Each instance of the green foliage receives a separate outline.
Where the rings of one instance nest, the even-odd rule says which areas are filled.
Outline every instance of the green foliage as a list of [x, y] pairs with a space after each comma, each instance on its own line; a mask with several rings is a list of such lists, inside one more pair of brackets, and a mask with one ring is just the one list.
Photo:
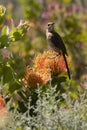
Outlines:
[[[52, 88], [52, 86], [49, 86], [50, 88], [51, 89], [46, 92], [45, 91], [43, 98], [42, 95], [42, 91], [38, 88], [36, 92], [38, 97], [37, 101], [36, 102], [36, 106], [31, 106], [31, 98], [28, 99], [28, 104], [26, 105], [27, 109], [27, 110], [24, 114], [17, 111], [17, 109], [10, 111], [9, 116], [10, 114], [10, 120], [11, 120], [7, 125], [6, 129], [9, 130], [15, 129], [16, 130], [29, 130], [27, 129], [34, 130], [38, 130], [36, 129], [42, 130], [40, 129], [46, 130], [44, 129], [51, 130], [76, 130], [86, 130], [87, 128], [87, 106], [86, 104], [87, 100], [85, 97], [87, 94], [87, 92], [85, 92], [82, 94], [80, 96], [78, 100], [71, 100], [69, 93], [68, 91], [67, 95], [60, 95], [63, 96], [65, 99], [66, 104], [64, 106], [60, 107], [59, 106], [60, 100], [61, 98], [58, 100], [55, 100], [56, 98], [60, 93], [56, 93], [56, 87]], [[35, 115], [31, 116], [31, 109], [33, 109]]]
[[19, 25], [17, 26], [19, 27], [14, 28], [14, 26], [11, 32], [10, 33], [10, 37], [9, 35], [10, 39], [10, 42], [14, 42], [19, 40], [24, 36], [26, 32], [29, 27], [29, 23], [28, 22], [22, 23], [22, 20]]
[[9, 42], [9, 39], [7, 35], [4, 35], [0, 37], [0, 49], [8, 46]]
[[0, 26], [1, 26], [4, 20], [4, 16], [6, 11], [6, 8], [4, 6], [0, 6]]
[[[19, 78], [22, 76], [23, 72], [23, 68], [24, 66], [22, 58], [20, 56], [14, 57], [14, 54], [11, 53], [9, 49], [8, 49], [13, 42], [16, 42], [22, 39], [27, 31], [27, 30], [29, 27], [29, 23], [27, 22], [23, 22], [21, 21], [17, 27], [15, 27], [13, 21], [12, 21], [11, 25], [12, 23], [12, 29], [8, 28], [10, 27], [6, 25], [4, 25], [4, 22], [2, 20], [3, 24], [1, 28], [0, 43], [0, 78], [2, 86], [5, 86], [7, 83], [7, 87], [3, 89], [6, 89], [5, 90], [5, 94], [7, 93], [12, 95], [15, 91], [19, 90], [22, 86], [23, 85], [19, 82]], [[5, 14], [6, 8], [2, 6], [0, 6], [0, 17], [6, 17]], [[0, 88], [2, 89], [4, 88]]]
[[35, 18], [33, 19], [40, 17], [41, 9], [41, 5], [39, 4], [39, 0], [38, 2], [34, 0], [30, 0], [25, 2], [25, 0], [23, 0], [21, 1], [23, 5], [26, 12], [25, 14], [24, 14], [26, 18], [31, 19], [32, 19]]
[[22, 39], [26, 32], [29, 27], [29, 23], [27, 22], [23, 23], [21, 23], [16, 27], [13, 26], [12, 30], [13, 31], [9, 32], [9, 28], [6, 26], [5, 25], [2, 29], [2, 35], [0, 37], [0, 48], [8, 47], [10, 43], [11, 45], [11, 42], [15, 42], [21, 39]]
[[[72, 1], [70, 0], [63, 0], [58, 3], [59, 1], [46, 1], [42, 3], [39, 3], [35, 0], [28, 0], [30, 1], [21, 0], [22, 5], [24, 8], [24, 14], [26, 19], [34, 22], [34, 29], [30, 28], [29, 22], [25, 21], [26, 22], [20, 21], [13, 20], [9, 16], [8, 11], [6, 14], [6, 8], [0, 5], [0, 94], [5, 97], [8, 110], [12, 120], [6, 129], [10, 130], [15, 129], [15, 130], [40, 129], [46, 129], [50, 130], [52, 129], [57, 130], [55, 129], [63, 130], [61, 129], [68, 130], [79, 130], [77, 129], [83, 130], [87, 130], [87, 121], [86, 102], [86, 97], [87, 99], [86, 92], [84, 85], [87, 77], [80, 81], [82, 74], [86, 73], [87, 69], [86, 65], [87, 63], [87, 31], [86, 20], [87, 20], [86, 16], [87, 14], [78, 9], [78, 11], [73, 10], [73, 6], [71, 5]], [[53, 20], [56, 24], [56, 29], [61, 35], [65, 43], [68, 52], [72, 62], [71, 69], [71, 74], [73, 79], [69, 80], [66, 75], [60, 74], [62, 75], [53, 76], [48, 83], [42, 86], [37, 85], [38, 87], [34, 86], [32, 89], [30, 86], [23, 84], [24, 72], [24, 68], [26, 65], [32, 65], [31, 63], [33, 58], [38, 52], [42, 52], [46, 47], [45, 29], [48, 21], [52, 21]], [[70, 3], [65, 5], [64, 3]]]
[[59, 0], [60, 2], [64, 3], [68, 4], [66, 3], [71, 3], [73, 1], [71, 0]]

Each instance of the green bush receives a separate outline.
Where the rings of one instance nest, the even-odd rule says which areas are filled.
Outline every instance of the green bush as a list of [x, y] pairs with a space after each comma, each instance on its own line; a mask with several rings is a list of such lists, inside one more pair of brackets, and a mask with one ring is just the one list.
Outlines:
[[[38, 100], [37, 98], [36, 104], [35, 106], [31, 106], [31, 102], [32, 98], [30, 97], [26, 106], [27, 107], [27, 111], [25, 113], [21, 113], [15, 109], [9, 112], [10, 120], [7, 127], [6, 126], [6, 130], [26, 130], [62, 130], [86, 130], [87, 128], [87, 111], [86, 104], [87, 100], [85, 97], [87, 93], [87, 92], [85, 92], [81, 95], [80, 96], [78, 100], [73, 100], [71, 99], [69, 91], [68, 91], [66, 95], [66, 93], [60, 96], [60, 92], [56, 92], [56, 86], [53, 88], [52, 86], [48, 86], [49, 88], [49, 90], [47, 92], [43, 93], [44, 96], [42, 97], [42, 91], [38, 88], [36, 92], [37, 94]], [[65, 105], [61, 105], [61, 107], [58, 107], [62, 99], [63, 102], [63, 97], [65, 100]], [[33, 117], [31, 114], [31, 110], [33, 110]], [[58, 96], [58, 94], [60, 98], [56, 100], [56, 99]]]

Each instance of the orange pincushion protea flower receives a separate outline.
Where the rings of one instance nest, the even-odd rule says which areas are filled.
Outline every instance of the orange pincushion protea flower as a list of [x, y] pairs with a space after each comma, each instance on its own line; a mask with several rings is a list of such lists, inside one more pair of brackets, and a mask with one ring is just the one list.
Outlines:
[[[25, 72], [25, 78], [23, 80], [24, 84], [31, 85], [29, 86], [34, 86], [38, 84], [42, 85], [47, 83], [50, 79], [51, 78], [51, 74], [66, 72], [67, 71], [66, 67], [62, 54], [58, 53], [60, 52], [51, 51], [47, 51], [47, 52], [42, 53], [44, 54], [39, 54], [35, 59], [35, 61], [33, 69], [26, 67]], [[69, 65], [69, 61], [67, 57], [66, 56], [67, 60], [67, 61]]]
[[0, 110], [5, 107], [5, 103], [4, 99], [0, 96]]
[[37, 72], [36, 70], [26, 67], [25, 72], [25, 77], [23, 81], [25, 85], [26, 84], [32, 86], [37, 86], [37, 84], [42, 85], [44, 84], [49, 80], [50, 76], [50, 75], [46, 73], [46, 76], [44, 72], [43, 74], [43, 71], [41, 71]]
[[51, 77], [51, 73], [50, 73], [49, 69], [45, 68], [40, 70], [36, 70], [34, 67], [34, 71], [39, 73], [39, 74], [41, 77], [43, 81], [43, 84], [45, 84], [49, 81]]
[[53, 73], [57, 73], [66, 72], [66, 66], [62, 55], [58, 55], [50, 59], [47, 59], [45, 64], [50, 68], [52, 74]]
[[10, 119], [8, 115], [8, 112], [5, 107], [5, 103], [4, 99], [0, 96], [0, 130], [5, 127], [5, 126], [9, 124], [10, 120], [8, 119]]
[[3, 116], [7, 115], [7, 110], [5, 108], [5, 103], [4, 99], [0, 96], [0, 116]]
[[43, 54], [40, 54], [36, 57], [35, 62], [35, 67], [34, 65], [35, 68], [41, 70], [42, 68], [43, 70], [45, 66], [45, 62], [47, 57], [47, 53], [44, 52]]
[[[36, 57], [35, 62], [35, 67], [37, 70], [46, 69], [46, 68], [50, 69], [51, 73], [55, 73], [66, 72], [66, 67], [62, 54], [58, 53], [60, 52], [50, 51], [46, 51], [48, 52], [44, 52], [41, 56], [41, 53], [40, 55]], [[69, 65], [69, 61], [67, 57], [66, 56], [67, 60], [67, 61]]]

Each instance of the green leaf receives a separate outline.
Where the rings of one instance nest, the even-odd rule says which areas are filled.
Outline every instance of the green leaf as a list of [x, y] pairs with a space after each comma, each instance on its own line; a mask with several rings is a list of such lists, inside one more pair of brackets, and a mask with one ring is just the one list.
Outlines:
[[16, 128], [16, 130], [21, 130], [21, 128]]
[[14, 36], [15, 41], [20, 40], [20, 38], [23, 36], [17, 31], [13, 33], [13, 38]]
[[75, 91], [71, 91], [70, 94], [71, 97], [75, 99], [79, 98], [78, 97], [78, 95]]
[[16, 92], [15, 91], [20, 89], [22, 86], [18, 81], [14, 81], [14, 79], [11, 83], [10, 81], [9, 88], [10, 93]]
[[6, 11], [6, 8], [4, 6], [0, 5], [0, 25], [2, 25], [4, 20], [4, 16]]
[[9, 40], [8, 35], [2, 35], [0, 38], [0, 49], [8, 46], [9, 44]]
[[8, 26], [4, 26], [2, 30], [2, 35], [8, 35], [9, 31], [9, 30]]
[[2, 25], [4, 21], [4, 18], [0, 17], [0, 25]]
[[62, 0], [62, 2], [66, 3], [70, 3], [72, 1], [70, 0]]
[[6, 9], [4, 6], [0, 5], [0, 17], [3, 17], [5, 15]]
[[10, 82], [13, 78], [12, 70], [11, 70], [10, 66], [7, 66], [7, 65], [3, 67], [3, 80], [4, 84]]
[[59, 85], [64, 82], [66, 81], [66, 77], [64, 75], [56, 76], [58, 75], [54, 76], [53, 75], [52, 81], [52, 85], [54, 85], [55, 87], [56, 84]]

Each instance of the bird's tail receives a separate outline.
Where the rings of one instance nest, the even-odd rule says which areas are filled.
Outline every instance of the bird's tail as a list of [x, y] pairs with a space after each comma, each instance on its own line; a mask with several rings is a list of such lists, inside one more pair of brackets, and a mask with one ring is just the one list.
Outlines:
[[66, 66], [69, 79], [71, 79], [70, 72], [67, 61], [65, 54], [64, 52], [63, 55], [63, 56], [65, 63]]

